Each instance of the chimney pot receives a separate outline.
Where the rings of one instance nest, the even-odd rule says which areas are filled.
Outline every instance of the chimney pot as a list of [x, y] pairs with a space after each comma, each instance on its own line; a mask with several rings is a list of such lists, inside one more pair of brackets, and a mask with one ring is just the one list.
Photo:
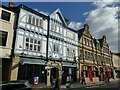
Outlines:
[[13, 2], [9, 2], [9, 7], [14, 7], [14, 3]]

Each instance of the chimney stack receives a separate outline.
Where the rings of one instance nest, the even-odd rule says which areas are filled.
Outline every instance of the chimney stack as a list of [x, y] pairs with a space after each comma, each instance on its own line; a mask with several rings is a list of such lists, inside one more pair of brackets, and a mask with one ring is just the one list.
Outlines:
[[14, 3], [13, 2], [9, 2], [9, 7], [14, 7]]

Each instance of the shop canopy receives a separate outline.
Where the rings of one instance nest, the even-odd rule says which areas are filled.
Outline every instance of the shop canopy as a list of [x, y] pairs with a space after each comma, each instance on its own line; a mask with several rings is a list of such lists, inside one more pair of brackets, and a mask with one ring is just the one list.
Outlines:
[[25, 64], [33, 64], [42, 65], [46, 65], [47, 61], [39, 59], [35, 59], [27, 58], [20, 58], [20, 63], [24, 65]]
[[77, 64], [75, 63], [66, 62], [62, 62], [62, 66], [71, 67], [77, 67]]

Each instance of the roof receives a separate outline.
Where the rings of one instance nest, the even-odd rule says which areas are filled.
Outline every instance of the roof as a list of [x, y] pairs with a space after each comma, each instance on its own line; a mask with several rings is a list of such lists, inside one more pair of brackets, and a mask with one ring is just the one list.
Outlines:
[[59, 13], [59, 14], [63, 21], [66, 27], [67, 25], [66, 21], [62, 14], [60, 9], [58, 7], [54, 12], [50, 14], [50, 16], [56, 14], [54, 13]]
[[78, 38], [81, 38], [85, 29], [83, 28], [77, 31], [78, 33]]
[[76, 33], [79, 32], [67, 26], [66, 28]]
[[120, 56], [120, 53], [116, 53], [112, 52], [112, 54], [119, 56]]
[[103, 45], [103, 38], [97, 40], [99, 41], [101, 48]]
[[48, 15], [42, 12], [38, 11], [35, 10], [26, 6], [22, 4], [18, 5], [20, 6], [14, 7], [8, 7], [6, 8], [10, 8], [8, 9], [14, 12], [19, 13], [19, 11], [21, 8], [26, 10], [39, 16], [44, 17], [48, 17]]
[[18, 7], [22, 8], [28, 11], [30, 11], [30, 12], [40, 16], [44, 16], [46, 17], [49, 16], [44, 13], [39, 11], [37, 11], [35, 10], [26, 6], [22, 4], [21, 3]]
[[11, 7], [7, 7], [3, 5], [2, 5], [2, 9], [3, 8], [10, 11], [15, 12], [9, 8]]
[[93, 41], [96, 48], [97, 45], [97, 40], [94, 38]]
[[83, 31], [84, 33], [86, 26], [89, 30], [89, 25], [87, 23], [83, 25], [85, 26], [81, 29], [79, 30], [78, 31], [78, 37], [81, 38], [83, 34]]

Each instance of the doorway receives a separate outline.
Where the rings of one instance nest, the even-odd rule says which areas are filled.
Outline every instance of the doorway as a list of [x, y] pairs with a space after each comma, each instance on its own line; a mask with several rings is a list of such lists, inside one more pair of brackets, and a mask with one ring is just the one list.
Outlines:
[[59, 76], [59, 69], [57, 68], [52, 68], [51, 71], [51, 77], [56, 78], [60, 77]]

